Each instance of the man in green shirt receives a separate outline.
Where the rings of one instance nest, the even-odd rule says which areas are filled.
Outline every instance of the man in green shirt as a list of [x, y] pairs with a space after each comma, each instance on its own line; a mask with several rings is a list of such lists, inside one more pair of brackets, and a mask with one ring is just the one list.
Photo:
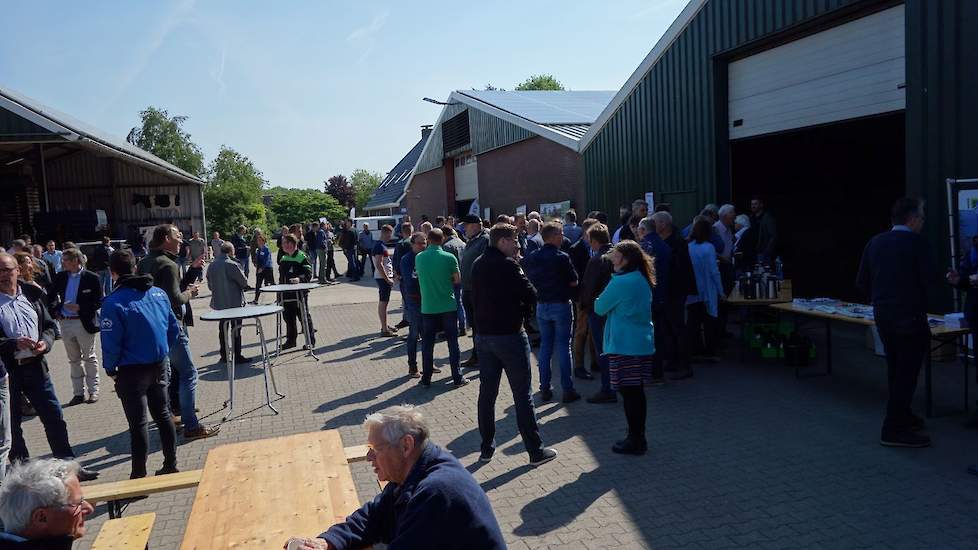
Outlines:
[[469, 381], [461, 376], [458, 339], [457, 308], [454, 294], [456, 285], [460, 283], [459, 263], [454, 255], [442, 249], [444, 235], [440, 229], [434, 228], [428, 234], [429, 247], [415, 257], [415, 270], [418, 279], [421, 295], [422, 331], [422, 377], [420, 383], [421, 387], [430, 387], [433, 370], [433, 356], [435, 336], [438, 331], [444, 332], [448, 345], [453, 381], [456, 388], [466, 385]]

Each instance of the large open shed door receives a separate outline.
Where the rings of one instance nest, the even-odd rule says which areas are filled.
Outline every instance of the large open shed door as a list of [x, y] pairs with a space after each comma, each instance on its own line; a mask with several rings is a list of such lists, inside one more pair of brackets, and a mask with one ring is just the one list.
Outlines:
[[728, 67], [729, 139], [737, 139], [901, 110], [905, 108], [905, 10], [902, 4], [730, 63]]

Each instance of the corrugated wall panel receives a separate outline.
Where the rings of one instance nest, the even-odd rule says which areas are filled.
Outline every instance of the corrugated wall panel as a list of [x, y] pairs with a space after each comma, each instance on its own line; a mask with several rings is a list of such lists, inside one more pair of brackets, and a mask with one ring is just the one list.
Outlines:
[[[694, 18], [584, 151], [588, 208], [616, 213], [618, 206], [652, 191], [679, 206], [676, 216], [685, 220], [700, 206], [718, 198], [717, 165], [715, 56], [847, 6], [879, 4], [874, 0], [711, 0]], [[640, 161], [646, 155], [651, 160], [647, 163]]]
[[[978, 178], [978, 95], [974, 94], [978, 86], [978, 20], [978, 2], [971, 0], [906, 0], [907, 24], [907, 171], [908, 193], [923, 197], [927, 202], [926, 234], [936, 254], [939, 266], [947, 266], [950, 259], [948, 236], [946, 188], [946, 178]], [[951, 303], [950, 290], [943, 285], [934, 304], [939, 307]]]
[[[477, 155], [486, 152], [530, 138], [534, 136], [532, 132], [474, 108], [469, 108], [469, 126], [472, 152]], [[419, 161], [417, 172], [422, 173], [442, 166], [444, 155], [441, 138], [441, 124], [437, 124], [434, 128], [427, 148]], [[468, 107], [464, 104], [446, 106], [442, 120], [447, 120], [460, 113]]]

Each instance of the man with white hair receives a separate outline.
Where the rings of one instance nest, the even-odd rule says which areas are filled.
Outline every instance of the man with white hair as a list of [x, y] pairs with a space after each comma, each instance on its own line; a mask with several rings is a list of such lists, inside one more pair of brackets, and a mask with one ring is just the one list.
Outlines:
[[305, 550], [345, 550], [383, 543], [392, 548], [437, 548], [443, 550], [505, 550], [506, 545], [486, 494], [472, 476], [453, 455], [429, 441], [429, 430], [419, 409], [407, 405], [392, 407], [366, 417], [364, 424], [368, 431], [367, 456], [379, 480], [388, 482], [380, 494], [348, 517], [314, 539], [292, 538], [293, 546]]
[[70, 550], [74, 541], [84, 536], [86, 532], [85, 518], [94, 512], [93, 506], [84, 499], [78, 476], [79, 467], [76, 462], [56, 459], [45, 459], [22, 463], [13, 467], [0, 487], [0, 519], [4, 527], [4, 532], [0, 533], [0, 548], [13, 548], [59, 550]]
[[[733, 289], [735, 282], [734, 252], [735, 248], [734, 223], [736, 216], [736, 208], [731, 204], [724, 204], [718, 210], [718, 219], [713, 225], [713, 234], [719, 237], [722, 247], [717, 253], [723, 293], [727, 297]], [[720, 311], [718, 332], [722, 335], [726, 333], [726, 329], [729, 309], [723, 300], [719, 306]]]

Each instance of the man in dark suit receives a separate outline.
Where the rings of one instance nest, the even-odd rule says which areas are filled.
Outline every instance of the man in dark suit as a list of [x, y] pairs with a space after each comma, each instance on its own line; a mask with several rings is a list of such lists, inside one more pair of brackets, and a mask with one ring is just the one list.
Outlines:
[[876, 325], [883, 345], [888, 367], [889, 398], [880, 438], [881, 445], [899, 447], [925, 447], [930, 445], [930, 438], [922, 432], [924, 428], [923, 420], [912, 412], [911, 407], [921, 365], [929, 350], [930, 334], [926, 311], [927, 303], [927, 286], [938, 279], [928, 243], [920, 234], [924, 222], [923, 201], [902, 197], [894, 204], [891, 215], [892, 229], [873, 237], [865, 247], [856, 281], [857, 287], [871, 297]]
[[60, 321], [62, 337], [69, 362], [73, 391], [73, 397], [65, 406], [74, 406], [86, 402], [84, 390], [88, 391], [88, 403], [95, 403], [99, 398], [99, 370], [96, 352], [96, 336], [99, 331], [97, 313], [103, 298], [103, 291], [99, 276], [83, 267], [84, 257], [78, 249], [67, 249], [62, 254], [63, 271], [56, 274], [52, 283], [52, 292], [50, 310], [52, 316]]

